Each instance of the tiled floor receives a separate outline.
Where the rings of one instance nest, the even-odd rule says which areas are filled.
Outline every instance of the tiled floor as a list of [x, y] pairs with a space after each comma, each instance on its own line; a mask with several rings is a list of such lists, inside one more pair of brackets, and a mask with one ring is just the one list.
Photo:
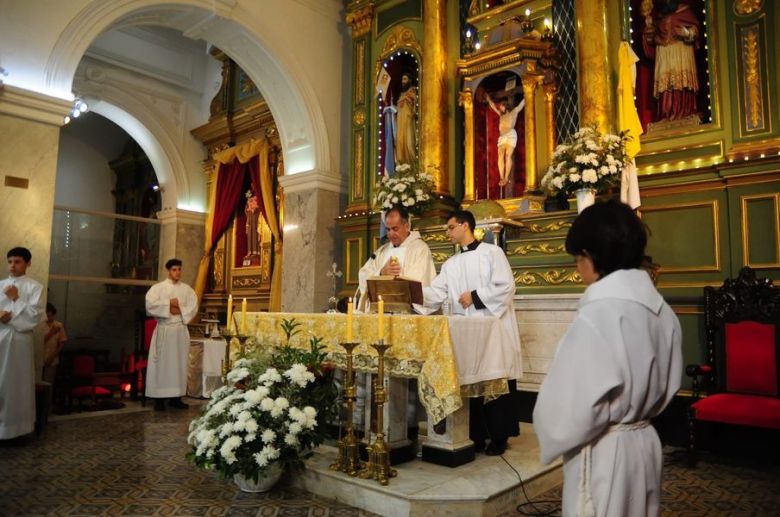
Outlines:
[[[38, 515], [215, 515], [310, 516], [364, 516], [366, 512], [322, 499], [282, 484], [271, 493], [263, 495], [243, 494], [230, 482], [217, 479], [215, 475], [198, 470], [185, 460], [187, 425], [200, 409], [192, 406], [188, 411], [96, 413], [82, 418], [61, 419], [51, 422], [43, 435], [23, 445], [3, 443], [0, 447], [0, 516]], [[705, 454], [695, 470], [685, 468], [683, 451], [666, 448], [662, 507], [663, 515], [780, 515], [780, 466], [767, 461], [717, 457]], [[547, 492], [535, 499], [560, 500], [560, 489]]]

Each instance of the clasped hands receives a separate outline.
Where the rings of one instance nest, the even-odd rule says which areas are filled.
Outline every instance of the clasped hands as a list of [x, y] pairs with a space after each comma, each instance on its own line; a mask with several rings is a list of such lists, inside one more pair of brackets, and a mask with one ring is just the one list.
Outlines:
[[401, 272], [401, 266], [397, 259], [395, 261], [392, 257], [380, 271], [380, 275], [390, 275], [395, 277], [400, 276]]
[[181, 314], [181, 310], [179, 304], [178, 298], [172, 298], [170, 301], [170, 313], [173, 315], [179, 315]]
[[469, 306], [473, 304], [472, 295], [470, 291], [466, 291], [459, 296], [458, 303], [465, 309], [469, 307]]
[[[2, 292], [10, 299], [15, 301], [19, 298], [18, 288], [14, 285], [8, 285]], [[8, 311], [0, 311], [0, 322], [5, 324], [9, 322], [12, 318], [12, 313]]]

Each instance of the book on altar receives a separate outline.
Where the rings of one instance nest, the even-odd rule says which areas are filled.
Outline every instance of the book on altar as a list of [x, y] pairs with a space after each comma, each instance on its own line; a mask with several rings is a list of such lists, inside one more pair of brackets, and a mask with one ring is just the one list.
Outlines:
[[368, 296], [371, 303], [371, 312], [376, 312], [376, 303], [381, 295], [385, 305], [386, 312], [403, 313], [413, 313], [412, 304], [423, 304], [423, 296], [422, 285], [420, 281], [402, 277], [394, 277], [389, 275], [373, 276], [367, 280]]

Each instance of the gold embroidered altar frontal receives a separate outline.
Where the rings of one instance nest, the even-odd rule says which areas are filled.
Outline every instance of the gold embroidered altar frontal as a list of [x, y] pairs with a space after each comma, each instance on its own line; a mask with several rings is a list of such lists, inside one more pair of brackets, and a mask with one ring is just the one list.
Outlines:
[[[391, 376], [417, 378], [420, 400], [434, 421], [441, 420], [461, 407], [462, 403], [456, 363], [447, 318], [443, 316], [386, 315], [385, 320], [386, 333], [385, 341], [391, 345], [385, 355], [385, 369]], [[294, 319], [300, 324], [299, 333], [292, 338], [290, 345], [299, 348], [309, 348], [309, 338], [316, 336], [322, 338], [329, 359], [340, 368], [346, 368], [346, 355], [339, 343], [346, 340], [347, 316], [342, 314], [252, 313], [247, 313], [247, 331], [262, 345], [281, 346], [285, 344], [286, 337], [281, 327], [282, 320]], [[353, 366], [360, 371], [375, 372], [377, 368], [377, 352], [369, 345], [378, 341], [378, 315], [354, 314], [353, 319], [353, 340], [362, 344], [354, 350]]]

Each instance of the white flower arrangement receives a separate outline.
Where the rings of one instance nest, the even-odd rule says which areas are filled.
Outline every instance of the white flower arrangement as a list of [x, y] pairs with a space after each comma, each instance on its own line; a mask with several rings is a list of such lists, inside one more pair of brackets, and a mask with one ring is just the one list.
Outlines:
[[374, 205], [378, 210], [386, 211], [398, 205], [405, 207], [412, 214], [421, 215], [434, 198], [432, 194], [434, 183], [433, 176], [424, 172], [415, 172], [409, 164], [401, 164], [396, 169], [396, 177], [385, 176], [375, 185]]
[[313, 339], [311, 353], [284, 347], [273, 356], [239, 360], [227, 375], [228, 385], [213, 392], [212, 397], [200, 416], [191, 422], [187, 440], [192, 449], [187, 458], [201, 468], [218, 471], [225, 478], [240, 474], [249, 480], [263, 477], [271, 464], [280, 463], [284, 466], [302, 466], [302, 459], [308, 456], [311, 450], [324, 441], [327, 432], [321, 422], [333, 415], [336, 405], [336, 394], [330, 366], [322, 363], [323, 355], [319, 340]]
[[625, 145], [628, 138], [624, 132], [618, 135], [610, 134], [602, 134], [595, 128], [587, 127], [579, 130], [572, 135], [563, 143], [558, 145], [554, 151], [551, 164], [541, 181], [541, 186], [553, 194], [560, 192], [571, 193], [584, 187], [600, 192], [619, 181], [625, 158]]

